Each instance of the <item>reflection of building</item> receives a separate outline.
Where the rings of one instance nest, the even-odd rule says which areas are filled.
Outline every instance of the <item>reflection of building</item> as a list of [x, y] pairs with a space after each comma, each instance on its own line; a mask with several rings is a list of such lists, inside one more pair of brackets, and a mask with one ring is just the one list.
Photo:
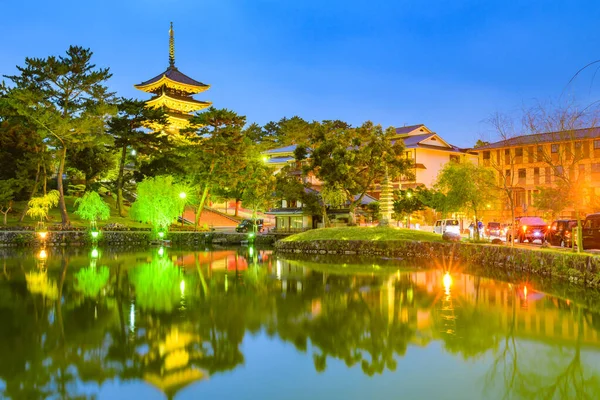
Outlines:
[[201, 341], [198, 336], [187, 333], [174, 325], [168, 333], [162, 338], [156, 337], [150, 337], [151, 333], [149, 331], [149, 343], [151, 347], [144, 358], [144, 380], [150, 383], [167, 395], [169, 399], [174, 398], [177, 392], [193, 382], [206, 378], [208, 373], [190, 365], [194, 360], [198, 360], [202, 358], [202, 354], [198, 348], [197, 343]]
[[191, 117], [191, 113], [209, 107], [212, 103], [195, 100], [192, 95], [200, 93], [206, 90], [210, 87], [185, 75], [175, 67], [174, 40], [174, 34], [172, 25], [171, 23], [170, 36], [169, 61], [169, 67], [162, 73], [147, 81], [134, 86], [138, 89], [154, 95], [147, 103], [147, 107], [159, 108], [163, 108], [167, 114], [170, 129], [175, 130], [187, 127], [188, 121]]

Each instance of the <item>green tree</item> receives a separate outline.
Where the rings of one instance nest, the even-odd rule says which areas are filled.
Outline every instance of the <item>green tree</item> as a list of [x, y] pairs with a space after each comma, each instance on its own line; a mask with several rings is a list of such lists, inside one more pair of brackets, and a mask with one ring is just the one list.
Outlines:
[[91, 190], [93, 183], [107, 174], [114, 168], [115, 164], [114, 156], [110, 149], [106, 145], [102, 144], [87, 144], [83, 146], [79, 146], [71, 147], [67, 152], [67, 165], [72, 168], [78, 171], [82, 174], [85, 181], [85, 190]]
[[187, 162], [189, 174], [193, 179], [198, 189], [198, 196], [199, 202], [197, 206], [196, 221], [197, 225], [207, 199], [212, 189], [218, 186], [228, 186], [229, 182], [234, 181], [237, 173], [245, 167], [246, 161], [244, 156], [245, 148], [249, 144], [245, 139], [243, 132], [246, 118], [226, 109], [216, 109], [212, 107], [206, 111], [193, 117], [190, 121], [193, 133], [190, 137], [190, 143], [187, 147]]
[[410, 228], [410, 218], [412, 213], [425, 209], [425, 205], [422, 200], [420, 195], [421, 188], [417, 188], [416, 190], [409, 189], [403, 190], [398, 190], [394, 191], [394, 197], [393, 208], [396, 215], [400, 217], [407, 216], [408, 223], [407, 224]]
[[13, 203], [14, 195], [15, 180], [0, 180], [0, 211], [3, 215], [4, 226], [7, 225], [7, 214], [11, 211]]
[[250, 208], [253, 212], [252, 216], [253, 220], [257, 218], [257, 212], [267, 210], [273, 202], [273, 196], [275, 189], [275, 178], [273, 175], [273, 171], [262, 162], [260, 161], [253, 161], [248, 164], [248, 171], [246, 175], [248, 182], [250, 183], [245, 189], [242, 196], [242, 201], [245, 206]]
[[41, 222], [48, 218], [49, 210], [53, 207], [57, 206], [59, 202], [59, 192], [56, 190], [52, 190], [45, 195], [32, 198], [28, 203], [27, 215], [34, 219], [39, 219], [40, 223]]
[[102, 199], [98, 193], [94, 191], [84, 193], [83, 197], [77, 199], [75, 202], [77, 209], [75, 213], [85, 220], [90, 221], [93, 225], [98, 220], [107, 220], [110, 216], [110, 206]]
[[[449, 163], [443, 168], [438, 177], [435, 187], [445, 194], [448, 208], [454, 211], [464, 211], [471, 212], [476, 221], [486, 205], [496, 197], [494, 192], [495, 184], [494, 174], [490, 169], [473, 164], [469, 162], [461, 163]], [[480, 234], [476, 228], [476, 239]]]
[[171, 224], [182, 214], [183, 208], [183, 204], [179, 196], [183, 189], [180, 185], [174, 184], [172, 176], [160, 176], [152, 178], [147, 178], [138, 184], [137, 193], [137, 198], [130, 210], [130, 217], [134, 220], [150, 223], [156, 232], [167, 227]]
[[63, 177], [67, 152], [70, 146], [92, 142], [102, 136], [106, 117], [113, 110], [109, 105], [113, 96], [104, 84], [111, 76], [107, 68], [98, 68], [91, 63], [92, 53], [89, 49], [71, 45], [64, 56], [41, 58], [26, 58], [24, 67], [16, 66], [20, 74], [6, 77], [12, 81], [14, 85], [3, 100], [35, 126], [45, 135], [56, 150], [58, 163], [57, 185], [62, 223], [66, 226], [70, 223], [64, 199]]
[[[145, 106], [145, 102], [132, 99], [120, 98], [117, 105], [118, 112], [108, 123], [108, 132], [113, 138], [112, 149], [118, 153], [118, 169], [116, 181], [117, 211], [122, 218], [125, 214], [123, 203], [123, 192], [125, 177], [125, 168], [129, 156], [133, 158], [143, 156], [150, 157], [170, 146], [165, 135], [160, 135], [160, 128], [167, 123], [164, 110], [155, 108], [149, 108]], [[144, 129], [148, 126], [152, 126], [154, 130]]]
[[[355, 209], [361, 202], [368, 190], [372, 188], [375, 183], [383, 179], [387, 169], [390, 177], [395, 178], [401, 175], [411, 175], [412, 161], [403, 157], [404, 145], [400, 140], [393, 140], [396, 134], [394, 129], [390, 127], [384, 131], [381, 126], [366, 122], [361, 126], [354, 129], [342, 121], [324, 121], [313, 129], [312, 136], [312, 152], [305, 172], [313, 174], [327, 185], [333, 185], [343, 189], [346, 195], [350, 216], [350, 223], [353, 224]], [[296, 151], [296, 157], [302, 159], [302, 146]]]

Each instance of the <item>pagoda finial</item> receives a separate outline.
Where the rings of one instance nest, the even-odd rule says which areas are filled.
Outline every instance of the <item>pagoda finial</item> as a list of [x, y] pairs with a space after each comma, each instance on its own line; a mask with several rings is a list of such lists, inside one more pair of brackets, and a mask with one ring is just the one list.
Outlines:
[[170, 36], [169, 41], [169, 63], [170, 67], [175, 67], [175, 56], [174, 41], [174, 37], [173, 24], [171, 21], [170, 25], [169, 36]]

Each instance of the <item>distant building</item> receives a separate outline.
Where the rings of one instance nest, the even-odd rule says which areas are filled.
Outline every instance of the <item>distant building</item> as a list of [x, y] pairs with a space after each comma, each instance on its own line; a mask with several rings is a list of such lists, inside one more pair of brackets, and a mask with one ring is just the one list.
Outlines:
[[[392, 183], [392, 189], [404, 189], [424, 186], [431, 188], [434, 184], [439, 173], [448, 162], [477, 162], [477, 154], [467, 150], [459, 148], [448, 143], [439, 135], [422, 124], [407, 126], [396, 129], [396, 136], [392, 139], [404, 141], [405, 150], [403, 157], [413, 160], [413, 177], [403, 177], [398, 181]], [[278, 223], [277, 227], [296, 230], [317, 227], [321, 216], [314, 216], [310, 218], [303, 216], [302, 206], [297, 204], [287, 204], [281, 206], [269, 213], [276, 216]], [[290, 167], [289, 173], [302, 177], [302, 163], [296, 160], [294, 155], [297, 145], [288, 146], [264, 151], [263, 156], [267, 164], [273, 167], [276, 173], [286, 166]], [[379, 185], [374, 185], [373, 188], [363, 200], [363, 208], [378, 200], [380, 189]], [[315, 191], [320, 191], [321, 183], [316, 177], [309, 175], [301, 178]], [[345, 217], [343, 214], [337, 216], [339, 221], [343, 221]]]
[[405, 158], [413, 160], [413, 169], [414, 179], [403, 177], [400, 181], [393, 184], [394, 189], [402, 188], [403, 189], [416, 187], [421, 185], [430, 188], [434, 185], [439, 173], [449, 161], [460, 162], [464, 161], [477, 162], [477, 154], [450, 144], [446, 141], [438, 134], [432, 131], [423, 124], [406, 126], [396, 129], [396, 140], [400, 139], [404, 142], [405, 150]]
[[[499, 187], [511, 188], [516, 207], [516, 216], [543, 216], [543, 212], [535, 208], [533, 200], [541, 187], [555, 187], [561, 182], [568, 182], [576, 192], [575, 197], [579, 200], [576, 208], [585, 213], [600, 211], [600, 172], [600, 128], [588, 128], [559, 132], [554, 132], [520, 136], [492, 143], [473, 149], [478, 155], [480, 165], [493, 167]], [[486, 211], [488, 220], [510, 221], [510, 209], [508, 200], [503, 196]], [[577, 217], [575, 207], [567, 207], [561, 215], [571, 218]]]

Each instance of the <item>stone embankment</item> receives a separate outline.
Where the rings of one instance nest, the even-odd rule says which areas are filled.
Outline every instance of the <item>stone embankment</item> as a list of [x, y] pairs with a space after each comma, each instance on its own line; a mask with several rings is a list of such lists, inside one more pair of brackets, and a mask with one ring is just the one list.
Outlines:
[[583, 253], [575, 253], [568, 251], [515, 248], [504, 245], [411, 241], [364, 241], [318, 240], [316, 241], [280, 241], [275, 244], [275, 248], [278, 253], [292, 253], [382, 256], [429, 265], [436, 264], [440, 266], [461, 265], [528, 274], [533, 274], [543, 277], [554, 277], [589, 286], [600, 287], [600, 256]]
[[[93, 242], [89, 232], [83, 231], [49, 231], [44, 243], [34, 231], [0, 231], [0, 246], [39, 246], [43, 244], [47, 246], [91, 246]], [[180, 246], [211, 245], [220, 245], [224, 246], [240, 244], [248, 239], [247, 234], [216, 232], [170, 232], [165, 239], [168, 244]], [[148, 246], [157, 242], [152, 232], [148, 231], [102, 231], [96, 242], [100, 246]], [[255, 239], [256, 245], [271, 245], [275, 241], [274, 237], [266, 235], [258, 235]]]

